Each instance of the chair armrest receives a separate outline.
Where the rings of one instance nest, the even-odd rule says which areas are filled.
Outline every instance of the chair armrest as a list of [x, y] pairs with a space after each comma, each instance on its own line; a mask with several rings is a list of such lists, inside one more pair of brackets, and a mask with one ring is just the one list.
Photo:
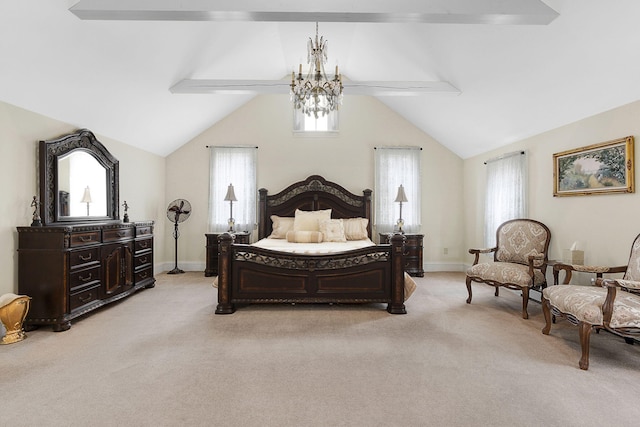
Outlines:
[[630, 292], [636, 293], [640, 292], [640, 281], [634, 281], [619, 279], [601, 279], [597, 281], [602, 286], [609, 288], [614, 287], [619, 287]]
[[493, 252], [497, 250], [497, 246], [492, 248], [473, 249], [469, 249], [469, 253], [473, 254], [480, 253], [489, 253]]
[[534, 260], [540, 260], [544, 261], [545, 257], [545, 255], [543, 254], [537, 254], [535, 255], [529, 255], [528, 258], [530, 264], [532, 264]]
[[[557, 263], [553, 266], [554, 284], [558, 285], [559, 270], [565, 270], [565, 278], [562, 284], [568, 284], [571, 279], [573, 271], [597, 274], [596, 275], [596, 279], [601, 279], [604, 273], [624, 273], [628, 266], [617, 266], [613, 267], [607, 266], [601, 266], [585, 265], [573, 264]], [[600, 283], [598, 286], [602, 286]]]
[[602, 307], [603, 319], [603, 324], [605, 328], [610, 329], [610, 322], [612, 317], [615, 300], [618, 288], [621, 288], [635, 294], [640, 293], [640, 281], [633, 281], [618, 279], [603, 279], [599, 278], [597, 281], [601, 286], [605, 286], [607, 289], [607, 295]]
[[562, 284], [569, 284], [572, 276], [572, 271], [574, 271], [573, 265], [558, 262], [553, 265], [554, 286], [559, 284], [559, 272], [564, 270], [565, 274], [565, 278]]
[[[534, 255], [529, 255], [528, 257], [529, 273], [531, 277], [534, 277], [534, 269], [540, 269], [546, 265], [544, 263], [545, 259], [545, 254], [538, 254]], [[535, 266], [534, 263], [535, 260], [541, 261], [541, 265], [539, 266]]]
[[475, 257], [474, 261], [472, 265], [476, 265], [478, 263], [480, 254], [484, 254], [493, 252], [497, 251], [497, 247], [493, 247], [491, 248], [473, 249], [469, 249], [469, 253], [475, 255]]

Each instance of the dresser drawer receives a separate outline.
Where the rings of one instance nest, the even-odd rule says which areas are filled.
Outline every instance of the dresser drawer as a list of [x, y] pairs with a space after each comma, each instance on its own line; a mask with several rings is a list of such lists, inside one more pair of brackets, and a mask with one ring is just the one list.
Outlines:
[[153, 256], [151, 252], [149, 252], [144, 254], [135, 256], [134, 266], [135, 270], [145, 265], [151, 265], [153, 261]]
[[100, 238], [100, 231], [96, 230], [96, 231], [81, 232], [77, 232], [71, 233], [70, 242], [70, 246], [73, 247], [83, 246], [87, 245], [100, 243], [101, 239]]
[[100, 262], [100, 248], [98, 246], [82, 250], [78, 250], [70, 252], [70, 266], [71, 270], [85, 267], [89, 267], [91, 264], [95, 264]]
[[136, 227], [136, 237], [140, 237], [145, 236], [152, 235], [152, 227], [150, 226], [140, 226]]
[[97, 300], [98, 298], [99, 284], [88, 288], [84, 288], [78, 292], [74, 293], [71, 293], [69, 301], [70, 305], [70, 311], [73, 311], [82, 307]]
[[101, 269], [99, 264], [95, 266], [90, 268], [77, 271], [71, 273], [69, 277], [70, 277], [70, 289], [72, 290], [76, 289], [80, 287], [85, 287], [93, 283], [100, 283], [101, 275]]
[[404, 252], [405, 256], [410, 256], [415, 257], [419, 255], [422, 249], [421, 247], [417, 246], [406, 246], [405, 244], [405, 250]]
[[134, 237], [134, 228], [116, 228], [114, 229], [108, 229], [103, 231], [103, 241], [108, 242], [117, 241], [125, 239], [129, 239]]
[[240, 232], [234, 234], [234, 243], [239, 244], [249, 244], [250, 242], [250, 234], [248, 233]]
[[149, 238], [149, 239], [136, 240], [135, 243], [135, 252], [139, 252], [144, 251], [150, 249], [152, 249], [153, 245], [153, 239]]
[[[424, 235], [420, 234], [405, 234], [404, 257], [404, 261], [405, 263], [404, 268], [407, 273], [413, 276], [424, 277], [423, 262], [423, 241]], [[384, 233], [380, 233], [380, 244], [388, 244], [391, 234]]]
[[145, 280], [149, 279], [153, 277], [153, 269], [151, 265], [150, 265], [142, 270], [135, 273], [134, 283], [139, 283]]

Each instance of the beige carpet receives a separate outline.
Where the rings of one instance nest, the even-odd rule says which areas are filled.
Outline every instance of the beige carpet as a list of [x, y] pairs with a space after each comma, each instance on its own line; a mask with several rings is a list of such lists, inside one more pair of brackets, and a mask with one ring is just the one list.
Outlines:
[[466, 290], [462, 273], [428, 273], [407, 304], [408, 315], [387, 315], [383, 305], [352, 306], [258, 305], [245, 307], [228, 316], [213, 315], [217, 295], [210, 279], [196, 272], [174, 276], [157, 274], [158, 285], [75, 322], [69, 331], [54, 334], [48, 327], [31, 332], [24, 342], [0, 347], [0, 424], [10, 426], [453, 426], [567, 426], [638, 425], [640, 406], [634, 400], [640, 387], [640, 348], [604, 332], [593, 336], [590, 371], [578, 370], [579, 346], [577, 329], [566, 322], [555, 324], [549, 337], [541, 334], [543, 320], [539, 303], [530, 303], [530, 320], [520, 318], [520, 296], [506, 290], [496, 299], [490, 286], [475, 284], [473, 304], [465, 304]]

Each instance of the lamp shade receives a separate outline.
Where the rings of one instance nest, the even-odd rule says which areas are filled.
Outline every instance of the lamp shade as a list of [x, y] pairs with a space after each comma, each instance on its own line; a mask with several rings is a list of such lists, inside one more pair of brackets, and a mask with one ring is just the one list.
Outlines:
[[234, 188], [232, 184], [229, 184], [228, 189], [226, 195], [224, 199], [226, 201], [237, 201], [237, 199], [235, 195]]
[[92, 200], [90, 192], [90, 188], [91, 187], [87, 186], [84, 191], [84, 193], [81, 203], [92, 203]]
[[396, 197], [395, 202], [399, 202], [403, 203], [404, 202], [408, 202], [408, 200], [404, 190], [403, 185], [400, 185], [398, 189], [398, 192]]

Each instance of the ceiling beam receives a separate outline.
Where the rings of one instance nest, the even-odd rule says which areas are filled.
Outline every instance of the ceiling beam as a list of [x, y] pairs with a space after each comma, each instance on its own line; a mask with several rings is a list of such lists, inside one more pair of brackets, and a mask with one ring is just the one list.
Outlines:
[[[205, 79], [184, 79], [172, 86], [169, 92], [177, 94], [288, 94], [290, 90], [290, 81], [284, 80], [227, 80]], [[437, 93], [458, 95], [462, 92], [447, 82], [441, 81], [406, 82], [376, 81], [346, 81], [344, 85], [344, 95], [396, 96], [414, 96]]]
[[170, 21], [258, 21], [281, 22], [424, 23], [457, 24], [547, 25], [558, 16], [557, 12], [539, 0], [449, 0], [445, 2], [441, 0], [430, 0], [412, 1], [408, 0], [353, 2], [327, 0], [311, 4], [298, 0], [283, 0], [276, 2], [267, 2], [262, 0], [80, 0], [68, 10], [83, 20], [147, 20]]

